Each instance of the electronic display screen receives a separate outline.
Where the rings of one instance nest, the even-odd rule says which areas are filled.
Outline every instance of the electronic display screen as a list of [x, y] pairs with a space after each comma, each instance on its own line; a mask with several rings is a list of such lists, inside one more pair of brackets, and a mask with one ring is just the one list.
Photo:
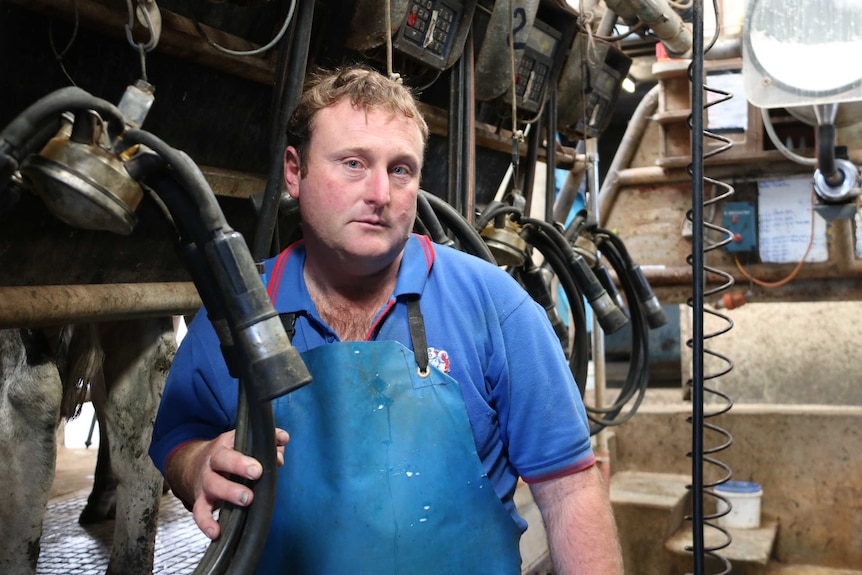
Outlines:
[[530, 30], [527, 40], [526, 46], [538, 52], [549, 59], [553, 59], [555, 47], [557, 43], [557, 39], [540, 29], [534, 25]]

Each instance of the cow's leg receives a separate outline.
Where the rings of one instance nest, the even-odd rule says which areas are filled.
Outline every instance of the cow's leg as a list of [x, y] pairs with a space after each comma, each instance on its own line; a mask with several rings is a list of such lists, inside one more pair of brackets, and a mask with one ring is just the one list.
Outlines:
[[56, 432], [59, 424], [62, 389], [59, 375], [46, 340], [41, 333], [24, 330], [0, 330], [0, 482], [2, 486], [3, 502], [0, 506], [0, 573], [20, 574], [35, 573], [40, 547], [43, 517], [47, 506], [56, 466]]
[[100, 434], [97, 461], [95, 470], [93, 486], [86, 505], [79, 517], [79, 523], [83, 525], [96, 524], [115, 517], [116, 501], [116, 481], [113, 474], [111, 460], [108, 434], [104, 431], [107, 427], [105, 414], [107, 399], [104, 378], [101, 371], [90, 383], [90, 395], [99, 425]]
[[114, 540], [107, 575], [152, 574], [155, 539], [160, 499], [162, 494], [163, 479], [148, 457], [153, 422], [169, 368], [176, 348], [172, 321], [169, 317], [112, 323], [106, 327], [101, 339], [105, 353], [104, 373], [107, 390], [106, 417], [112, 465], [117, 484], [117, 503]]

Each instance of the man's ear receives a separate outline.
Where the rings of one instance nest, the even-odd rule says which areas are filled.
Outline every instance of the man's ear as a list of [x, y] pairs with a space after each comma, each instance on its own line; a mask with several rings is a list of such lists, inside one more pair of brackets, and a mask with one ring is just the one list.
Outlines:
[[298, 198], [299, 192], [299, 187], [301, 168], [301, 162], [298, 151], [292, 146], [288, 146], [285, 150], [283, 167], [284, 173], [284, 179], [289, 195], [294, 199]]

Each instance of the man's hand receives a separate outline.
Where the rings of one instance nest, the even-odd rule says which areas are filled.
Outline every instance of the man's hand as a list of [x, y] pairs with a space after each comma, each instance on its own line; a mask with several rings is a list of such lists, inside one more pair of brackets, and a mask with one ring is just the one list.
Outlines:
[[[235, 431], [224, 432], [213, 440], [189, 442], [178, 447], [170, 456], [166, 468], [168, 483], [175, 495], [192, 510], [194, 519], [200, 530], [211, 539], [216, 539], [220, 533], [220, 526], [213, 516], [214, 511], [220, 507], [223, 501], [242, 507], [250, 505], [253, 499], [253, 492], [249, 487], [228, 479], [230, 475], [255, 480], [261, 476], [263, 468], [257, 460], [234, 449]], [[281, 429], [275, 429], [278, 466], [283, 465], [284, 447], [289, 439], [287, 432]]]

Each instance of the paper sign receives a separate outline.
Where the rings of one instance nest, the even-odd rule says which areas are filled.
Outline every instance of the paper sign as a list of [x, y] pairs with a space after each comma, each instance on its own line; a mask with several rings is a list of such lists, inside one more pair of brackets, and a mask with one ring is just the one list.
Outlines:
[[[814, 213], [812, 203], [812, 177], [794, 178], [758, 181], [758, 195], [759, 250], [761, 261], [767, 263], [797, 263], [804, 257], [810, 242], [811, 246], [805, 261], [810, 262], [822, 262], [828, 259], [825, 220]], [[812, 240], [812, 218], [813, 220], [813, 243]]]
[[[708, 103], [717, 102], [707, 108], [707, 128], [717, 133], [728, 132], [745, 132], [748, 126], [748, 102], [742, 95], [744, 91], [744, 80], [741, 72], [708, 73], [706, 82], [707, 87], [716, 89], [722, 92], [706, 91], [706, 99]], [[731, 95], [729, 100], [727, 94]]]

